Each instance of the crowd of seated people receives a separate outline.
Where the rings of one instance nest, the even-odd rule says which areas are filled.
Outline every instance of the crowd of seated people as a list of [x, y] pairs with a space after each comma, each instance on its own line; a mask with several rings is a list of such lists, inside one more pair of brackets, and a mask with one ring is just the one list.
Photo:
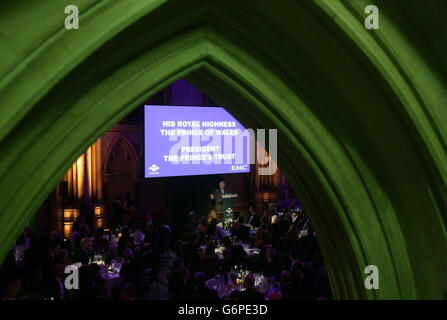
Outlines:
[[[244, 277], [242, 291], [234, 290], [228, 299], [241, 300], [278, 299], [287, 300], [316, 299], [331, 299], [331, 294], [328, 279], [318, 247], [317, 242], [306, 215], [295, 207], [285, 208], [266, 204], [262, 210], [257, 210], [255, 206], [250, 206], [249, 225], [245, 224], [245, 218], [236, 214], [229, 236], [224, 234], [221, 228], [216, 228], [217, 222], [212, 213], [208, 218], [199, 216], [194, 213], [190, 213], [190, 223], [187, 227], [187, 231], [177, 249], [178, 259], [168, 277], [171, 298], [175, 300], [191, 299], [204, 300], [212, 300], [217, 299], [216, 294], [204, 289], [203, 285], [205, 277], [209, 279], [219, 274], [225, 274], [233, 270], [234, 266], [241, 266], [245, 269], [251, 271]], [[275, 284], [275, 289], [261, 294], [255, 287], [255, 274], [261, 274]], [[259, 254], [253, 258], [248, 256], [241, 243], [247, 243], [259, 249]], [[217, 241], [224, 247], [221, 260], [215, 252]], [[257, 228], [256, 233], [253, 237], [250, 230], [250, 226]]]
[[[129, 219], [123, 214], [123, 219], [115, 232], [119, 238], [114, 250], [110, 236], [111, 230], [106, 237], [103, 227], [93, 231], [88, 220], [82, 216], [74, 223], [72, 232], [69, 238], [64, 238], [56, 231], [45, 233], [41, 236], [36, 235], [31, 227], [27, 226], [15, 245], [11, 250], [0, 268], [0, 299], [34, 299], [57, 300], [121, 299], [132, 300], [139, 294], [139, 275], [144, 271], [151, 270], [150, 282], [156, 278], [161, 254], [167, 250], [169, 246], [171, 231], [163, 219], [159, 221], [153, 221], [150, 215], [141, 217], [133, 223], [129, 223]], [[104, 276], [100, 266], [92, 260], [99, 253], [104, 259], [105, 264], [113, 260], [121, 262], [120, 279], [117, 286], [112, 288], [106, 288]], [[65, 287], [64, 282], [67, 276], [66, 267], [73, 265], [78, 266], [79, 276], [79, 290], [69, 290]], [[23, 250], [20, 259], [17, 259], [16, 249], [19, 245]]]
[[[17, 260], [13, 247], [0, 269], [0, 298], [6, 300], [23, 299], [72, 300], [115, 299], [134, 300], [143, 297], [148, 284], [142, 286], [143, 275], [149, 275], [149, 283], [158, 282], [161, 256], [174, 251], [177, 257], [167, 275], [167, 286], [168, 298], [175, 300], [219, 300], [219, 294], [206, 286], [207, 280], [218, 275], [228, 275], [236, 265], [250, 271], [243, 280], [244, 291], [234, 290], [228, 298], [234, 300], [280, 299], [285, 300], [312, 299], [331, 299], [331, 294], [327, 276], [314, 234], [305, 213], [293, 207], [285, 208], [266, 204], [261, 210], [251, 205], [248, 219], [236, 214], [230, 234], [217, 224], [215, 211], [204, 217], [190, 212], [190, 221], [181, 240], [173, 241], [174, 234], [163, 218], [155, 222], [150, 215], [131, 218], [125, 212], [120, 221], [114, 225], [119, 241], [110, 238], [112, 231], [99, 228], [93, 230], [92, 223], [82, 216], [74, 224], [70, 237], [65, 240], [56, 230], [37, 236], [28, 225], [16, 243], [24, 248], [21, 259]], [[113, 261], [120, 261], [119, 281], [110, 287], [104, 277], [104, 268], [92, 259], [99, 253], [104, 257], [106, 265]], [[79, 265], [79, 290], [69, 290], [65, 289], [66, 267], [74, 264]], [[255, 285], [255, 274], [261, 274], [275, 284], [272, 290], [260, 294]], [[248, 256], [243, 246], [243, 242], [259, 250], [256, 256]], [[220, 256], [215, 252], [218, 244], [222, 250]]]

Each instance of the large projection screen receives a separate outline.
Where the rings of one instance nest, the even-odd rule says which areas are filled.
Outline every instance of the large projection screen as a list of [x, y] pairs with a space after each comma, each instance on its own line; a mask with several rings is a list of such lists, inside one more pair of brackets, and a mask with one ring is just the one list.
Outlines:
[[251, 145], [250, 132], [247, 130], [222, 107], [163, 106], [145, 105], [145, 123], [144, 127], [145, 147], [145, 178], [151, 178], [236, 173], [245, 173], [250, 171], [250, 149]]

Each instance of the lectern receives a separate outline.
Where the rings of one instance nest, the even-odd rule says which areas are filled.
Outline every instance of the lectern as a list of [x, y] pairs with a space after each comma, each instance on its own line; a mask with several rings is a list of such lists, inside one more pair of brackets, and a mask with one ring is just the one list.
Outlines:
[[224, 194], [222, 195], [223, 209], [223, 219], [224, 223], [228, 218], [233, 218], [234, 214], [235, 199], [238, 197], [238, 194], [227, 193], [229, 194]]

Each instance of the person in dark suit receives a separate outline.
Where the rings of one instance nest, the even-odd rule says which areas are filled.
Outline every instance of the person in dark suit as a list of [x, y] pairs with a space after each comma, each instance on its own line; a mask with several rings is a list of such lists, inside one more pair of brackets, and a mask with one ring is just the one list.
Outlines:
[[203, 301], [218, 301], [219, 299], [217, 292], [205, 286], [205, 283], [207, 279], [206, 274], [200, 271], [195, 273], [194, 278], [195, 288], [193, 292], [192, 293], [192, 297], [194, 300]]
[[248, 219], [248, 224], [249, 224], [254, 227], [259, 227], [261, 223], [261, 219], [258, 213], [257, 214], [257, 209], [255, 205], [252, 205], [249, 207], [250, 215]]
[[232, 232], [232, 236], [237, 237], [235, 238], [239, 241], [247, 242], [249, 241], [250, 233], [250, 228], [244, 225], [244, 219], [242, 216], [238, 216], [237, 220], [233, 225]]
[[291, 272], [287, 270], [283, 270], [281, 273], [280, 278], [280, 282], [282, 297], [283, 300], [299, 300], [300, 296], [300, 291], [297, 285], [292, 281], [292, 277]]
[[56, 264], [53, 268], [51, 275], [45, 282], [43, 289], [43, 295], [46, 299], [51, 300], [64, 300], [70, 298], [64, 284], [65, 276], [64, 272], [65, 268], [63, 264]]
[[90, 260], [94, 256], [94, 252], [92, 249], [92, 242], [90, 238], [82, 238], [80, 242], [79, 248], [78, 246], [73, 253], [73, 260], [77, 262], [81, 262], [83, 264], [88, 264]]
[[215, 209], [217, 216], [218, 221], [221, 222], [223, 221], [223, 200], [222, 195], [228, 192], [225, 190], [226, 185], [224, 181], [220, 181], [219, 184], [219, 188], [215, 190], [212, 194], [210, 194], [211, 199], [214, 200], [215, 205]]
[[46, 274], [50, 274], [52, 271], [54, 266], [58, 264], [59, 263], [56, 254], [60, 247], [59, 243], [55, 242], [53, 242], [49, 244], [49, 251], [43, 254], [41, 259], [38, 263], [38, 268], [41, 273]]
[[175, 272], [174, 276], [170, 282], [170, 290], [172, 294], [171, 299], [174, 300], [187, 300], [192, 298], [194, 288], [192, 284], [189, 280], [189, 270], [184, 267], [183, 268]]
[[231, 251], [231, 260], [234, 266], [235, 265], [239, 265], [244, 263], [248, 254], [246, 252], [241, 245], [233, 245], [230, 239], [231, 238], [225, 237], [222, 241], [223, 246]]
[[298, 281], [300, 272], [299, 271], [299, 259], [301, 258], [301, 254], [299, 250], [296, 248], [292, 248], [289, 252], [290, 268], [291, 276], [293, 281]]
[[120, 272], [120, 276], [123, 276], [129, 274], [135, 277], [139, 269], [139, 267], [137, 261], [134, 257], [134, 255], [132, 249], [128, 248], [127, 248], [123, 251], [123, 256], [125, 260], [126, 261], [122, 264]]
[[247, 274], [243, 282], [243, 284], [246, 289], [240, 293], [240, 300], [264, 300], [264, 295], [260, 293], [254, 288], [255, 282], [255, 278], [251, 273]]
[[266, 257], [266, 261], [264, 266], [263, 267], [263, 274], [267, 277], [279, 277], [281, 271], [281, 267], [279, 262], [277, 258], [277, 254], [275, 249], [272, 247], [268, 247], [270, 248], [267, 248], [265, 253]]
[[219, 273], [221, 266], [219, 258], [215, 252], [216, 246], [215, 242], [213, 241], [209, 241], [206, 246], [203, 253], [202, 260], [202, 268], [205, 273], [209, 276], [213, 276], [218, 273]]
[[136, 258], [138, 269], [138, 271], [142, 271], [150, 268], [154, 268], [155, 267], [156, 259], [155, 255], [153, 252], [151, 244], [149, 242], [145, 242], [143, 246], [143, 251], [142, 255]]

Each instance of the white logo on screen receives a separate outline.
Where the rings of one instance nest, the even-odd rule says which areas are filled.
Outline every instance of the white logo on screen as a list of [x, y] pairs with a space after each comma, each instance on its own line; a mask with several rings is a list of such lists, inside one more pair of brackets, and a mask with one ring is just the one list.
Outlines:
[[157, 165], [153, 164], [148, 168], [151, 172], [148, 173], [151, 174], [158, 174], [158, 172], [156, 172], [160, 169]]
[[247, 165], [232, 165], [231, 168], [232, 171], [246, 171], [247, 169]]

